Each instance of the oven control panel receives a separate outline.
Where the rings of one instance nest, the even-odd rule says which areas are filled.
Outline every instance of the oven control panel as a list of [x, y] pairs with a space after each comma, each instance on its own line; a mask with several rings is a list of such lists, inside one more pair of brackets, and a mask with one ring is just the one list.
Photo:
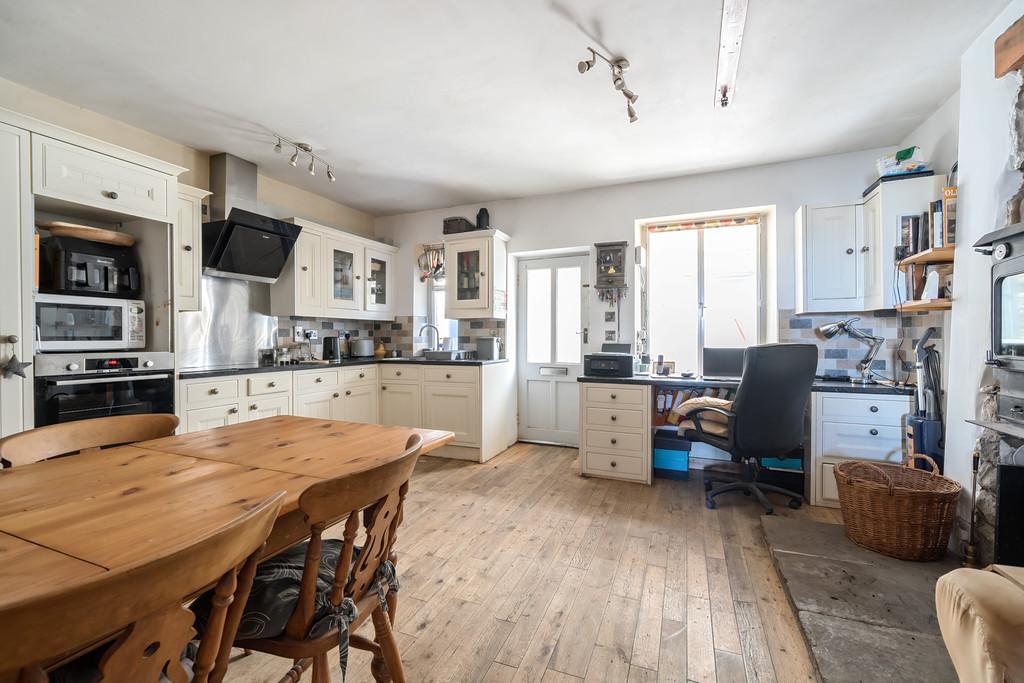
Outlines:
[[113, 353], [87, 353], [37, 354], [34, 358], [34, 374], [39, 377], [69, 375], [120, 373], [143, 371], [174, 370], [174, 354], [165, 352], [145, 352], [135, 353], [115, 352]]

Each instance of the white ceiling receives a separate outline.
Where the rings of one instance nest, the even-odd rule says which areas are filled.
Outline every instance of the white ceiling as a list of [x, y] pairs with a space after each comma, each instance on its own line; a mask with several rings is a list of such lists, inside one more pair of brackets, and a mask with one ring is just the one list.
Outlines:
[[[0, 8], [0, 76], [203, 150], [230, 152], [258, 163], [262, 173], [378, 215], [678, 175], [896, 144], [958, 87], [960, 54], [1005, 5], [1005, 0], [750, 0], [735, 97], [727, 111], [712, 107], [722, 0], [401, 0], [389, 2], [242, 0], [143, 2], [136, 0], [77, 0], [73, 2], [4, 2]], [[639, 122], [627, 123], [624, 98], [613, 90], [606, 67], [579, 76], [575, 67], [590, 44], [626, 56], [633, 63], [626, 82], [638, 95]], [[286, 155], [274, 155], [272, 131], [313, 143], [335, 166], [336, 184], [286, 165]]]

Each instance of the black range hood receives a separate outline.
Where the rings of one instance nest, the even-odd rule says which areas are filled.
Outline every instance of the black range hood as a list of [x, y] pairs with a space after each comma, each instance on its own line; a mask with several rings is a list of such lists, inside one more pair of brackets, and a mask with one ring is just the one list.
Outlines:
[[203, 224], [203, 273], [208, 275], [268, 283], [273, 283], [279, 278], [302, 227], [238, 208], [231, 208], [226, 219]]

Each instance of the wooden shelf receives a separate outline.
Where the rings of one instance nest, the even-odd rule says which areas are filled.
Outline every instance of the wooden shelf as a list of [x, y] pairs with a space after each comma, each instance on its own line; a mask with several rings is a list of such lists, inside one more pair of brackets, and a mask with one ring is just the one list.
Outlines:
[[896, 307], [902, 312], [935, 311], [952, 310], [952, 299], [928, 299], [926, 300], [913, 300], [904, 302]]
[[900, 261], [899, 268], [903, 270], [906, 266], [916, 264], [920, 265], [925, 264], [949, 264], [953, 263], [955, 246], [947, 246], [936, 248], [928, 249], [910, 256]]

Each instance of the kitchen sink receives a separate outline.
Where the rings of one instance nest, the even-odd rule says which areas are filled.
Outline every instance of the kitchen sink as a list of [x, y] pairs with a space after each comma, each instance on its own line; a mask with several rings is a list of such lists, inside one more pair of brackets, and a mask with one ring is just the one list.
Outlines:
[[458, 360], [462, 358], [462, 352], [458, 350], [427, 350], [422, 353], [427, 360]]

